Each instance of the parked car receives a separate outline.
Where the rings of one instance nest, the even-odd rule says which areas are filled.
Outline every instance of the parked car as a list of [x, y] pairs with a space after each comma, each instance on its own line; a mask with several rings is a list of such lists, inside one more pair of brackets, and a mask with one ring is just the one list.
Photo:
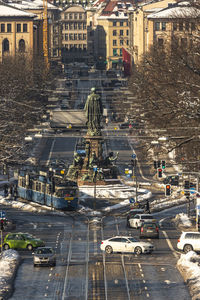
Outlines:
[[128, 236], [117, 236], [110, 238], [101, 242], [101, 244], [100, 248], [108, 254], [110, 254], [114, 252], [121, 252], [134, 253], [138, 255], [142, 253], [150, 253], [154, 250], [154, 246], [151, 243], [147, 242], [142, 242], [132, 237]]
[[156, 222], [156, 219], [150, 214], [139, 214], [135, 215], [136, 216], [130, 218], [129, 220], [129, 224], [131, 228], [137, 228], [141, 227], [141, 226], [143, 223], [148, 221], [152, 222]]
[[137, 208], [139, 209], [134, 209], [130, 210], [127, 216], [127, 227], [130, 227], [129, 219], [134, 217], [135, 215], [139, 214], [143, 214], [144, 213], [144, 209], [143, 209]]
[[45, 244], [42, 240], [38, 239], [32, 235], [28, 233], [8, 233], [4, 239], [3, 245], [3, 249], [6, 250], [11, 249], [27, 249], [31, 251], [34, 248], [41, 247], [45, 246]]
[[184, 251], [186, 253], [193, 250], [199, 252], [200, 250], [200, 233], [198, 232], [182, 232], [182, 233], [179, 239], [178, 238], [177, 248], [180, 250]]
[[148, 237], [149, 238], [159, 238], [159, 228], [157, 223], [153, 222], [144, 222], [140, 228], [140, 238]]
[[55, 266], [56, 264], [56, 255], [54, 249], [50, 247], [40, 247], [36, 249], [36, 250], [33, 254], [33, 259], [34, 267], [37, 266], [42, 266], [40, 265], [49, 266]]

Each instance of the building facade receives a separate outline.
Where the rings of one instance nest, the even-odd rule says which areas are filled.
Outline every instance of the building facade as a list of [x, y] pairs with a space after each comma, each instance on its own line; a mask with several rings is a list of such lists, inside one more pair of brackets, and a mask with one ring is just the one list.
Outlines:
[[36, 15], [18, 10], [14, 8], [4, 5], [0, 5], [0, 61], [2, 61], [5, 56], [9, 55], [14, 56], [18, 53], [22, 53], [33, 56], [36, 51], [36, 47], [35, 49], [34, 44], [35, 32], [34, 27]]

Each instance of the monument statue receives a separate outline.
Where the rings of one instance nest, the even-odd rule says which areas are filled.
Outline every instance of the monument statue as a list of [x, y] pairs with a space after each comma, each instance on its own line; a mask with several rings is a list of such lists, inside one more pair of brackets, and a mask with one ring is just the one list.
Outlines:
[[94, 88], [91, 88], [91, 93], [92, 94], [88, 95], [86, 103], [84, 108], [86, 115], [87, 120], [86, 125], [88, 126], [88, 130], [87, 134], [91, 136], [99, 136], [101, 135], [100, 124], [103, 112], [102, 104], [100, 96], [97, 94], [96, 93], [96, 88], [92, 87]]

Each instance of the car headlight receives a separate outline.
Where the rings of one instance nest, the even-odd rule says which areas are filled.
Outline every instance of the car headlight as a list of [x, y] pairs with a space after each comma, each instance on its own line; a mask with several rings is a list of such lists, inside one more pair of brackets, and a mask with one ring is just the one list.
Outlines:
[[35, 255], [34, 259], [36, 262], [40, 261], [40, 258], [36, 256]]

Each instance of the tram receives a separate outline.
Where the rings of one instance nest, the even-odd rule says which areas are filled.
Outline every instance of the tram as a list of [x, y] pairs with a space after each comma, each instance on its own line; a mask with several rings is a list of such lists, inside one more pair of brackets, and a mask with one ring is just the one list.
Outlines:
[[65, 178], [63, 170], [51, 171], [42, 171], [36, 172], [32, 170], [20, 170], [18, 178], [18, 188], [17, 186], [18, 197], [26, 200], [31, 202], [31, 201], [39, 204], [44, 205], [60, 210], [76, 210], [78, 206], [78, 188], [77, 183], [71, 180]]

